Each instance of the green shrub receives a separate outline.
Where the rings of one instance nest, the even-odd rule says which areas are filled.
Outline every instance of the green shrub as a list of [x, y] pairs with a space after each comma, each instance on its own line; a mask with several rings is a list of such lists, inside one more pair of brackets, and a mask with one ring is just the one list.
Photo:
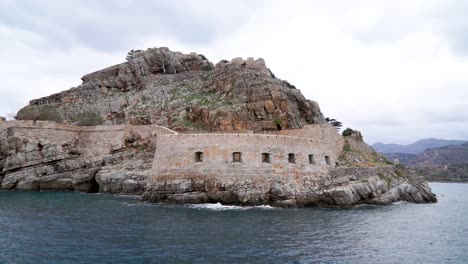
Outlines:
[[352, 149], [349, 143], [346, 142], [344, 146], [343, 147], [343, 151], [348, 152], [352, 152]]
[[63, 119], [60, 114], [55, 107], [50, 106], [46, 105], [42, 105], [44, 106], [31, 107], [20, 110], [17, 116], [18, 120], [32, 120], [37, 121], [35, 120], [48, 121], [54, 121], [58, 123], [64, 122], [63, 121]]
[[276, 118], [272, 121], [274, 121], [275, 125], [281, 125], [283, 121], [281, 118]]
[[84, 112], [77, 114], [74, 120], [76, 122], [81, 126], [94, 126], [101, 125], [103, 122], [104, 121], [102, 117], [98, 114], [94, 112]]
[[403, 178], [404, 174], [401, 170], [397, 169], [394, 171], [396, 176], [401, 178], [402, 176]]
[[382, 155], [383, 162], [388, 165], [392, 165], [395, 163], [391, 161], [387, 158], [388, 157], [383, 156]]
[[402, 169], [403, 170], [407, 168], [402, 164], [396, 164], [395, 167], [399, 169]]
[[379, 178], [387, 183], [388, 188], [390, 188], [392, 185], [392, 179], [386, 176], [382, 173], [378, 173]]
[[351, 136], [354, 132], [354, 130], [350, 128], [345, 129], [342, 133], [342, 136]]

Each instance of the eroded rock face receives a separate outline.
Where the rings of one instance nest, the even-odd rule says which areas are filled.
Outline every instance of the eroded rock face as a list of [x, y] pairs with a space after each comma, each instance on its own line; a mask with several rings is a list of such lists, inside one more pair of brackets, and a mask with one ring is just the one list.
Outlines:
[[[262, 60], [236, 58], [230, 61], [222, 61], [214, 65], [202, 55], [173, 52], [166, 48], [143, 50], [128, 53], [128, 61], [84, 76], [82, 85], [60, 93], [32, 101], [16, 115], [21, 120], [59, 120], [69, 124], [79, 123], [128, 124], [124, 126], [94, 126], [85, 129], [61, 124], [49, 125], [33, 122], [17, 121], [5, 122], [0, 118], [0, 189], [28, 191], [69, 191], [143, 194], [143, 200], [158, 202], [183, 203], [220, 202], [224, 204], [253, 205], [267, 204], [284, 207], [319, 206], [351, 206], [364, 203], [385, 204], [401, 200], [418, 203], [435, 202], [436, 198], [424, 180], [397, 166], [386, 164], [384, 159], [363, 142], [360, 133], [343, 138], [322, 134], [307, 133], [307, 124], [327, 125], [317, 103], [306, 99], [294, 86], [275, 77]], [[215, 172], [195, 174], [193, 169], [190, 173], [169, 175], [165, 179], [151, 176], [156, 145], [154, 130], [139, 125], [155, 124], [181, 131], [213, 132], [218, 131], [254, 131], [263, 136], [288, 137], [292, 139], [340, 143], [319, 152], [326, 159], [320, 168], [308, 171], [295, 168], [278, 172], [252, 174], [251, 170], [238, 170], [234, 173], [225, 175]], [[180, 166], [171, 166], [168, 171], [180, 171]], [[330, 163], [329, 151], [333, 151], [334, 161]], [[272, 148], [282, 149], [284, 143], [279, 143]], [[168, 129], [158, 127], [160, 133], [166, 133]], [[344, 141], [343, 152], [339, 151]], [[248, 136], [256, 133], [243, 133]]]
[[[85, 113], [97, 113], [103, 117], [105, 124], [157, 124], [180, 131], [215, 131], [272, 130], [280, 128], [300, 128], [307, 124], [324, 123], [324, 118], [317, 103], [306, 99], [293, 85], [274, 77], [262, 59], [255, 60], [251, 58], [244, 60], [236, 58], [231, 61], [221, 61], [215, 66], [200, 54], [183, 54], [179, 52], [173, 52], [166, 48], [155, 48], [144, 51], [135, 51], [129, 54], [127, 62], [120, 64], [83, 76], [83, 84], [69, 90], [33, 101], [18, 113], [18, 119], [34, 119], [35, 112], [46, 111], [45, 107], [56, 109], [58, 115], [67, 123], [77, 123]], [[50, 116], [58, 117], [49, 111], [43, 118]]]
[[[97, 192], [132, 194], [143, 194], [144, 188], [153, 158], [154, 148], [152, 140], [149, 136], [143, 136], [130, 129], [128, 133], [119, 131], [113, 132], [106, 131], [105, 138], [114, 136], [116, 145], [112, 148], [106, 145], [96, 147], [101, 141], [97, 137], [97, 142], [89, 139], [87, 132], [71, 131], [64, 135], [70, 139], [60, 143], [42, 138], [43, 132], [50, 133], [48, 129], [37, 126], [31, 126], [26, 128], [19, 128], [13, 127], [0, 131], [0, 190], [32, 191], [64, 191]], [[96, 131], [91, 137], [96, 138]], [[57, 130], [63, 130], [60, 126]]]
[[413, 175], [398, 176], [395, 166], [385, 166], [372, 168], [338, 168], [331, 170], [329, 174], [318, 177], [298, 177], [294, 178], [281, 176], [263, 177], [242, 176], [229, 178], [224, 177], [208, 179], [204, 177], [181, 177], [177, 179], [153, 183], [143, 195], [143, 199], [154, 202], [163, 202], [183, 204], [190, 203], [216, 203], [242, 205], [262, 205], [266, 204], [279, 207], [330, 206], [348, 207], [360, 204], [375, 204], [384, 205], [399, 201], [406, 201], [416, 203], [430, 203], [438, 201], [425, 180]]

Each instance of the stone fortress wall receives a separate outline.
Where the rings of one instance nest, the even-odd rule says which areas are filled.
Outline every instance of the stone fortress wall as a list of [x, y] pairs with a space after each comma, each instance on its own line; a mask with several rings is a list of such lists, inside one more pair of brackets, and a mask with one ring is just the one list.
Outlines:
[[[220, 202], [224, 204], [258, 205], [263, 204], [286, 207], [317, 205], [326, 206], [350, 206], [361, 203], [384, 204], [402, 200], [419, 203], [437, 201], [426, 182], [409, 174], [404, 177], [393, 166], [366, 168], [335, 167], [335, 162], [343, 150], [344, 140], [333, 127], [326, 125], [309, 125], [300, 129], [258, 133], [233, 133], [179, 134], [160, 126], [114, 126], [80, 127], [44, 122], [21, 121], [5, 122], [0, 119], [0, 132], [2, 136], [0, 158], [0, 190], [42, 191], [68, 191], [140, 194], [144, 200], [156, 202], [193, 203]], [[233, 160], [235, 151], [241, 155], [238, 163]], [[268, 160], [264, 160], [263, 153], [269, 154]], [[310, 164], [309, 155], [313, 155], [314, 159]], [[290, 154], [294, 154], [294, 162], [290, 158]], [[204, 154], [197, 157], [197, 152]]]
[[141, 125], [137, 126], [127, 125], [97, 126], [76, 126], [46, 121], [14, 121], [0, 122], [0, 132], [7, 130], [10, 136], [33, 139], [40, 139], [47, 142], [58, 145], [75, 140], [78, 145], [82, 147], [84, 157], [101, 156], [107, 154], [113, 150], [118, 149], [123, 147], [125, 136], [133, 132], [137, 133], [143, 138], [149, 138], [157, 135], [172, 134], [176, 134], [176, 132], [161, 126], [153, 125]]
[[[251, 134], [247, 133], [231, 134], [224, 133], [218, 134], [183, 134], [158, 136], [155, 157], [152, 171], [153, 179], [157, 180], [166, 177], [171, 178], [197, 176], [227, 177], [236, 176], [253, 176], [286, 175], [290, 176], [299, 175], [322, 175], [335, 166], [335, 162], [344, 145], [342, 137], [330, 125], [309, 125], [301, 129], [278, 131], [274, 134]], [[240, 162], [235, 162], [234, 152], [240, 153]], [[267, 154], [267, 162], [265, 158], [262, 154]]]
[[[83, 127], [44, 121], [10, 121], [0, 123], [0, 132], [7, 132], [10, 136], [29, 139], [39, 139], [50, 144], [76, 144], [79, 148], [83, 158], [101, 157], [123, 148], [127, 136], [135, 132], [142, 138], [150, 138], [157, 144], [150, 176], [152, 181], [160, 181], [162, 176], [172, 178], [197, 176], [234, 178], [238, 176], [255, 178], [279, 175], [288, 177], [301, 176], [318, 176], [326, 174], [333, 167], [344, 144], [343, 139], [334, 128], [326, 124], [308, 125], [301, 129], [273, 131], [264, 134], [252, 133], [216, 133], [180, 134], [164, 127], [153, 125], [143, 125], [137, 126], [123, 125]], [[240, 162], [234, 161], [234, 152], [240, 153]]]

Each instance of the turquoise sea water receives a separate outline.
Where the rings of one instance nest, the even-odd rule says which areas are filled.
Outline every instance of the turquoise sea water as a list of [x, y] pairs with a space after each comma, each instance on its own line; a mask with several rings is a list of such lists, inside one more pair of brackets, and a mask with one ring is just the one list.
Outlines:
[[439, 199], [439, 203], [418, 205], [406, 203], [399, 203], [389, 206], [363, 206], [351, 209], [326, 209], [316, 208], [294, 209], [275, 209], [267, 207], [233, 207], [217, 205], [175, 206], [140, 203], [137, 198], [99, 194], [18, 192], [0, 192], [0, 263], [468, 263], [468, 185], [433, 183], [432, 187]]

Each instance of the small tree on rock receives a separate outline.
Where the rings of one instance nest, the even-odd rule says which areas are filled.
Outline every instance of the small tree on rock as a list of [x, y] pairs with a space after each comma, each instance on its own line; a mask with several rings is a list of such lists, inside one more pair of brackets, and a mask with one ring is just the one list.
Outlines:
[[342, 133], [342, 136], [351, 136], [354, 132], [354, 130], [350, 128], [345, 129]]
[[342, 125], [342, 123], [338, 121], [335, 119], [334, 119], [327, 117], [325, 120], [332, 126], [336, 128], [339, 131], [341, 129]]

